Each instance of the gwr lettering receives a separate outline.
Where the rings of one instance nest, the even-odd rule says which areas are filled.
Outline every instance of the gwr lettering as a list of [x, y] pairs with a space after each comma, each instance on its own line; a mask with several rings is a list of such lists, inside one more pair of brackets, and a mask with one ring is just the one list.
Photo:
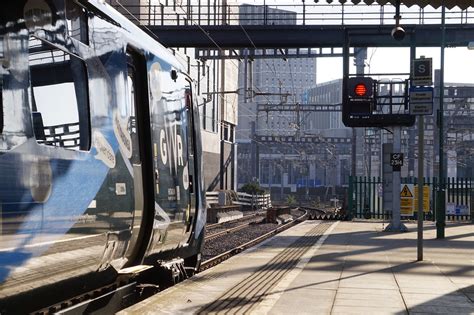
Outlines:
[[167, 130], [160, 130], [160, 148], [161, 158], [164, 165], [167, 165], [169, 157], [169, 152], [172, 152], [174, 157], [173, 162], [173, 166], [170, 162], [170, 169], [173, 167], [184, 166], [183, 153], [183, 147], [181, 135], [177, 134], [176, 125], [169, 129], [172, 129], [170, 134]]

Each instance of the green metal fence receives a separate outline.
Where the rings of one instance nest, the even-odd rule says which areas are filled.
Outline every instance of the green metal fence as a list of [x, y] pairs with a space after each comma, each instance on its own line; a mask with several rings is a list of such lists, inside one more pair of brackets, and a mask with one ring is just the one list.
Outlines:
[[[383, 209], [383, 183], [381, 177], [354, 177], [350, 176], [349, 185], [348, 207], [354, 217], [367, 219], [372, 218], [383, 219], [387, 219], [391, 218], [391, 210]], [[446, 220], [470, 220], [474, 209], [474, 184], [472, 178], [445, 178], [447, 208], [446, 206]], [[438, 190], [439, 181], [435, 178], [424, 178], [424, 184], [430, 186], [430, 208], [429, 212], [426, 216], [426, 220], [434, 220], [436, 212], [435, 192]], [[417, 185], [417, 178], [411, 177], [401, 179], [401, 184], [412, 184]], [[417, 205], [415, 205], [414, 215], [410, 217], [403, 217], [407, 219], [415, 219], [417, 214]]]

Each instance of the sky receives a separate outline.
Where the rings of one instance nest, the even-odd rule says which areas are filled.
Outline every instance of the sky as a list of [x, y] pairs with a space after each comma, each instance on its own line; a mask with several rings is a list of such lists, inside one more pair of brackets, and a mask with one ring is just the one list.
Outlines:
[[[367, 64], [371, 66], [366, 68], [366, 73], [392, 73], [409, 72], [410, 60], [409, 48], [368, 48]], [[445, 83], [466, 83], [474, 84], [474, 50], [469, 50], [465, 47], [459, 47], [455, 48], [445, 48]], [[321, 83], [341, 78], [342, 76], [342, 58], [317, 58], [317, 83]], [[440, 69], [440, 48], [417, 48], [417, 58], [424, 55], [427, 58], [433, 58], [433, 69]], [[352, 66], [351, 73], [355, 73], [355, 69]]]
[[[445, 48], [445, 82], [474, 84], [474, 50], [469, 50], [465, 47]], [[409, 48], [373, 48], [368, 51], [367, 62], [370, 66], [370, 73], [409, 72]], [[306, 6], [308, 24], [340, 24], [341, 6], [337, 0], [333, 0], [333, 5], [328, 5], [326, 0], [322, 0], [316, 5], [311, 1], [306, 1]], [[347, 3], [345, 7], [346, 24], [380, 24], [381, 6], [376, 4], [368, 6], [364, 4], [354, 5]], [[317, 58], [317, 83], [321, 83], [342, 78], [342, 58]], [[277, 7], [281, 9], [299, 12], [298, 19], [302, 18], [301, 0], [238, 0], [239, 4], [263, 5], [263, 3], [271, 7]], [[410, 8], [401, 6], [401, 24], [419, 24], [420, 9], [417, 5]], [[440, 47], [435, 48], [417, 48], [417, 56], [433, 57], [433, 69], [440, 69]], [[423, 10], [424, 24], [440, 24], [440, 9], [436, 10], [428, 6]], [[452, 10], [446, 10], [447, 23], [462, 23], [463, 12], [457, 7]], [[394, 24], [394, 6], [386, 4], [383, 8], [383, 24]], [[468, 23], [474, 23], [474, 17], [471, 12]], [[331, 21], [320, 17], [335, 18]], [[350, 73], [355, 73], [355, 69], [351, 69]], [[286, 7], [283, 5], [297, 5]], [[369, 72], [368, 66], [365, 72]]]

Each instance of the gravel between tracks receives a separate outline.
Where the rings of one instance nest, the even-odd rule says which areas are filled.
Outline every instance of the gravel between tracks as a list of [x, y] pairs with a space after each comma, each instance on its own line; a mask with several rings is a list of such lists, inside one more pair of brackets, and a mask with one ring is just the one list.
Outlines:
[[[279, 225], [272, 223], [260, 223], [258, 224], [252, 224], [248, 227], [230, 234], [225, 235], [214, 239], [208, 240], [205, 242], [204, 247], [202, 254], [203, 262], [222, 253], [237, 247], [271, 231], [276, 229]], [[291, 213], [294, 219], [295, 219], [303, 214], [303, 211], [297, 210], [293, 210]]]

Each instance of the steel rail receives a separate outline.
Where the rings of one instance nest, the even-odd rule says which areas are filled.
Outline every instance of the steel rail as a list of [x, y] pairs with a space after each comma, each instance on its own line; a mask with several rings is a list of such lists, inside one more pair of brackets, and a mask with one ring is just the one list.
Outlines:
[[249, 221], [237, 226], [232, 228], [226, 229], [223, 231], [215, 233], [208, 235], [206, 235], [205, 240], [206, 241], [210, 240], [229, 234], [243, 229], [257, 221]]
[[250, 218], [254, 216], [258, 216], [258, 215], [266, 213], [264, 211], [260, 211], [249, 215], [244, 216], [241, 218], [236, 219], [228, 221], [217, 223], [210, 224], [206, 225], [206, 227], [207, 229], [212, 228], [214, 228], [224, 224], [229, 223], [235, 222], [243, 219]]
[[212, 267], [229, 258], [273, 236], [289, 228], [306, 220], [308, 212], [304, 210], [302, 210], [306, 212], [301, 216], [294, 220], [288, 223], [282, 225], [273, 230], [254, 239], [216, 256], [213, 257], [201, 263], [199, 270], [200, 272]]

